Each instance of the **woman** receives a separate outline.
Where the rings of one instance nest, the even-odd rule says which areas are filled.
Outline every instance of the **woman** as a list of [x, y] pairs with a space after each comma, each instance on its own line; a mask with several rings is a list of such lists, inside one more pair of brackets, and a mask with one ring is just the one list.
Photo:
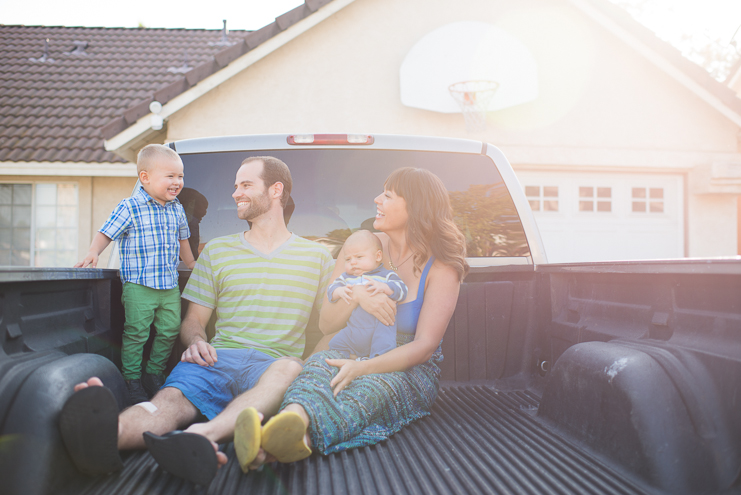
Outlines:
[[[397, 322], [397, 348], [374, 358], [360, 361], [344, 359], [338, 351], [323, 351], [312, 355], [285, 395], [281, 413], [272, 418], [262, 429], [262, 448], [280, 462], [290, 462], [307, 457], [313, 448], [324, 454], [378, 443], [413, 421], [429, 414], [438, 392], [439, 364], [442, 360], [440, 344], [455, 307], [461, 282], [467, 272], [464, 237], [453, 221], [448, 193], [438, 177], [425, 169], [403, 168], [393, 172], [386, 181], [383, 193], [376, 197], [377, 213], [374, 223], [383, 247], [383, 265], [397, 272], [409, 289], [406, 302], [397, 306], [383, 293], [370, 296], [363, 286], [354, 286], [352, 305], [342, 301], [331, 303], [325, 298], [320, 315], [320, 327], [325, 335], [342, 330], [352, 312], [358, 305], [386, 324]], [[343, 270], [343, 263], [337, 263], [331, 279], [337, 278]]]

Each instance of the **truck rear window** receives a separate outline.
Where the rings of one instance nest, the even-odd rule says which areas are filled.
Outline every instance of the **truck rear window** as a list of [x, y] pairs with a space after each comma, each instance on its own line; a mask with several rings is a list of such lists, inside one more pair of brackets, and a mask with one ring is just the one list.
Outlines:
[[383, 191], [384, 180], [394, 169], [409, 166], [429, 169], [443, 180], [450, 194], [456, 221], [466, 236], [469, 257], [520, 257], [530, 255], [522, 226], [510, 196], [494, 164], [487, 156], [470, 154], [368, 149], [301, 149], [248, 152], [231, 152], [181, 155], [185, 166], [185, 187], [179, 197], [187, 213], [193, 234], [198, 236], [198, 252], [212, 238], [250, 229], [247, 222], [237, 218], [236, 205], [232, 197], [236, 172], [243, 159], [252, 156], [274, 156], [284, 161], [290, 168], [293, 179], [292, 205], [294, 209], [288, 221], [288, 228], [296, 234], [325, 244], [336, 257], [344, 241], [351, 232], [361, 228], [371, 230], [376, 211], [373, 199]]

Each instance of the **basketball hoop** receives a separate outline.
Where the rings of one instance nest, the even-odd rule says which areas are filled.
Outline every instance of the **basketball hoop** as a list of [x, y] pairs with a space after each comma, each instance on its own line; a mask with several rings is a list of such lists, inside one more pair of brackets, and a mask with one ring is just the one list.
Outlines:
[[451, 84], [448, 89], [451, 95], [459, 105], [465, 118], [467, 132], [474, 132], [486, 130], [486, 113], [488, 104], [499, 86], [498, 82], [483, 80], [472, 80]]

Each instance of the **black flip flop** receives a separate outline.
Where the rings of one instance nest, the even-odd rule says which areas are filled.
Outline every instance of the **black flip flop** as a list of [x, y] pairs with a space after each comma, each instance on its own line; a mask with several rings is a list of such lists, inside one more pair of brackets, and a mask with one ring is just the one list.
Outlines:
[[112, 392], [107, 387], [91, 386], [74, 393], [65, 403], [60, 414], [59, 427], [64, 444], [77, 469], [85, 474], [94, 476], [121, 470], [123, 465], [118, 449], [118, 404]]
[[150, 432], [145, 432], [143, 436], [146, 444], [152, 456], [163, 470], [173, 475], [187, 480], [202, 486], [208, 486], [215, 476], [218, 468], [216, 453], [210, 441], [205, 437], [197, 434], [179, 431], [174, 431], [161, 436], [158, 436]]

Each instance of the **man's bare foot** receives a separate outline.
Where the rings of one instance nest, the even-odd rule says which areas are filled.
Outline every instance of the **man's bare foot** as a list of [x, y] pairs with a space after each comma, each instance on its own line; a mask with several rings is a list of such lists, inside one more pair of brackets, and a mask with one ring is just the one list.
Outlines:
[[218, 450], [218, 446], [212, 441], [202, 435], [190, 432], [178, 431], [174, 431], [161, 435], [156, 435], [147, 431], [143, 435], [145, 443], [150, 453], [160, 467], [173, 475], [202, 486], [209, 486], [216, 475], [219, 468], [226, 463], [226, 456]]
[[77, 392], [81, 390], [90, 386], [104, 386], [101, 380], [97, 377], [91, 377], [91, 378], [86, 381], [88, 382], [85, 382], [79, 383], [74, 386], [74, 391]]
[[[85, 382], [78, 383], [74, 387], [74, 392], [78, 392], [87, 388], [96, 386], [101, 387], [105, 387], [101, 379], [97, 377], [91, 377]], [[121, 436], [122, 432], [122, 426], [119, 421], [117, 432], [119, 437]]]
[[118, 437], [118, 404], [110, 390], [101, 386], [102, 382], [97, 378], [92, 378], [87, 382], [75, 385], [75, 391], [63, 405], [59, 420], [60, 433], [70, 458], [81, 472], [91, 475], [98, 475], [120, 470], [124, 467], [118, 451], [117, 441]]
[[216, 454], [219, 468], [227, 463], [228, 459], [224, 453], [220, 451], [217, 443], [211, 439], [208, 433], [208, 423], [194, 423], [184, 430], [185, 432], [198, 434], [207, 438], [215, 449]]
[[220, 451], [218, 446], [215, 442], [211, 441], [211, 443], [215, 450], [217, 458], [218, 466], [220, 468], [226, 464], [228, 460], [227, 455]]

